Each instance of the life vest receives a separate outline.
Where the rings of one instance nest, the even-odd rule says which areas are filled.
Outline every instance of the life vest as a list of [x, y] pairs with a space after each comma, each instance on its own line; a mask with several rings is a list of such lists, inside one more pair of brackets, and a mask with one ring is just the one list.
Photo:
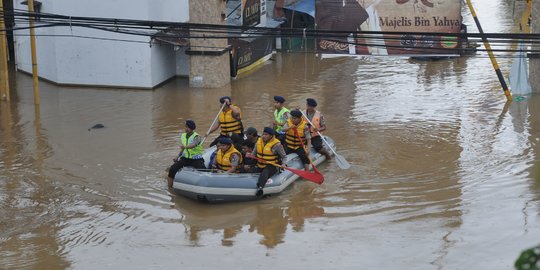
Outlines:
[[[204, 151], [203, 147], [199, 142], [199, 145], [195, 146], [195, 147], [190, 149], [186, 149], [184, 148], [182, 155], [184, 157], [190, 159], [202, 159], [202, 154]], [[183, 133], [181, 138], [181, 142], [183, 146], [187, 146], [193, 143], [194, 138], [199, 135], [198, 133], [194, 132], [193, 132], [191, 136], [187, 139], [187, 133]]]
[[219, 121], [221, 129], [221, 135], [228, 136], [232, 133], [241, 134], [243, 129], [242, 122], [233, 117], [232, 113], [234, 108], [238, 109], [239, 112], [240, 110], [240, 119], [241, 117], [241, 113], [240, 109], [236, 106], [231, 104], [229, 110], [225, 111], [222, 111], [219, 116]]
[[[305, 144], [305, 136], [304, 132], [305, 126], [308, 123], [302, 118], [301, 117], [301, 122], [297, 125], [296, 129], [298, 133], [298, 135], [297, 135], [295, 131], [295, 129], [291, 128], [286, 132], [286, 143], [287, 147], [295, 150], [301, 147], [302, 147], [302, 143], [303, 141]], [[288, 125], [289, 127], [293, 125], [292, 120], [293, 119], [289, 119], [288, 121]], [[302, 142], [299, 140], [298, 136], [302, 139]]]
[[[315, 131], [314, 127], [316, 127], [318, 130], [320, 127], [321, 113], [317, 110], [315, 110], [315, 113], [310, 121], [314, 125], [310, 127], [311, 136], [312, 138], [318, 136], [320, 135]], [[307, 110], [305, 113], [306, 119], [307, 117]]]
[[[231, 155], [231, 154], [236, 153], [239, 157], [239, 166], [242, 162], [242, 155], [232, 144], [231, 147], [226, 151], [228, 152], [223, 153], [221, 149], [218, 150], [216, 157], [216, 167], [221, 170], [226, 171], [228, 171], [232, 167], [230, 159]], [[236, 170], [237, 172], [239, 168], [237, 166]]]
[[[278, 138], [273, 137], [272, 138], [269, 142], [265, 143], [262, 138], [259, 138], [256, 144], [256, 148], [257, 158], [262, 159], [266, 161], [274, 163], [278, 163], [278, 155], [273, 153], [272, 149], [276, 144], [281, 142], [277, 139]], [[268, 164], [257, 161], [257, 167], [262, 168], [266, 167]]]
[[278, 125], [276, 127], [276, 132], [282, 134], [285, 133], [281, 131], [283, 127], [282, 125], [286, 122], [285, 115], [285, 113], [289, 113], [291, 111], [283, 106], [279, 112], [278, 112], [277, 108], [274, 112], [274, 118]]

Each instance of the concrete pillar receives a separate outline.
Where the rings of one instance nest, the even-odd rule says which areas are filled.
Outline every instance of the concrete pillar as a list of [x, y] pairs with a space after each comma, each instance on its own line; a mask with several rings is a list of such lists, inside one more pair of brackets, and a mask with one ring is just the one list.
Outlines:
[[[540, 93], [540, 54], [536, 53], [535, 56], [530, 58], [529, 64], [529, 78], [531, 85], [533, 93]], [[532, 0], [532, 19], [531, 32], [536, 34], [540, 34], [540, 0]], [[536, 44], [532, 44], [532, 50], [540, 50], [540, 45]]]
[[[186, 51], [190, 58], [190, 69], [189, 78], [191, 87], [218, 88], [231, 83], [228, 45], [227, 39], [220, 39], [190, 38], [190, 49]], [[224, 15], [226, 12], [226, 0], [189, 0], [189, 14], [191, 23], [220, 24], [225, 24]], [[191, 32], [190, 37], [203, 36], [203, 33]], [[224, 34], [216, 34], [221, 36]]]

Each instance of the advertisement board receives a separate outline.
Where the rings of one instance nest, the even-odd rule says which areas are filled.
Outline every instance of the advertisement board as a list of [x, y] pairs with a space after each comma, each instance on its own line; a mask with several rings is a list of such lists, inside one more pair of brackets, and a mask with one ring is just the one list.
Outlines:
[[[375, 55], [425, 55], [456, 54], [462, 42], [455, 36], [431, 35], [427, 33], [458, 33], [462, 31], [461, 0], [317, 0], [315, 18], [317, 30], [324, 30], [329, 32], [322, 33], [317, 42], [318, 50], [323, 53], [340, 54]], [[389, 34], [376, 34], [361, 33], [362, 31], [389, 32], [409, 32], [411, 33]]]

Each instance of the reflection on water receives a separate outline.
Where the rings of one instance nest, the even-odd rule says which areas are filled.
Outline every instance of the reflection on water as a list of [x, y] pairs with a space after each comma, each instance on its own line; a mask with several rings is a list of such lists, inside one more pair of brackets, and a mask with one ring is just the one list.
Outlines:
[[[0, 259], [3, 268], [90, 269], [100, 268], [111, 269], [162, 269], [180, 265], [192, 269], [236, 269], [239, 265], [255, 268], [316, 269], [396, 269], [510, 269], [520, 250], [535, 245], [540, 237], [539, 215], [540, 187], [540, 116], [540, 97], [534, 95], [507, 105], [488, 58], [478, 57], [460, 58], [434, 62], [422, 62], [401, 58], [323, 58], [312, 54], [279, 54], [259, 70], [220, 89], [191, 89], [186, 80], [179, 78], [153, 91], [60, 87], [41, 82], [41, 107], [33, 106], [31, 77], [19, 73], [12, 81], [16, 86], [11, 103], [0, 103]], [[337, 143], [339, 153], [352, 164], [351, 170], [341, 170], [333, 160], [319, 167], [327, 182], [320, 186], [300, 180], [278, 196], [255, 202], [218, 205], [199, 204], [166, 191], [165, 169], [177, 151], [182, 124], [189, 118], [196, 120], [199, 134], [208, 129], [220, 106], [218, 98], [228, 94], [243, 110], [245, 125], [260, 128], [271, 123], [273, 95], [285, 95], [288, 107], [304, 106], [306, 97], [315, 97], [328, 122], [328, 133]], [[496, 0], [478, 8], [496, 11], [500, 18], [485, 17], [487, 31], [506, 31], [512, 18], [507, 4], [500, 6]], [[500, 59], [501, 68], [509, 67], [509, 59]], [[96, 123], [104, 124], [106, 128], [87, 130]]]
[[187, 240], [194, 246], [201, 245], [201, 233], [209, 230], [222, 233], [221, 245], [230, 247], [234, 246], [236, 236], [240, 233], [254, 233], [259, 235], [259, 243], [269, 248], [273, 248], [282, 243], [287, 232], [303, 232], [305, 220], [324, 216], [324, 209], [313, 201], [314, 186], [306, 186], [300, 190], [292, 190], [290, 196], [285, 195], [285, 200], [276, 199], [271, 202], [240, 204], [212, 205], [212, 208], [207, 205], [189, 201], [183, 198], [174, 198], [175, 205], [184, 216], [183, 223], [186, 227]]

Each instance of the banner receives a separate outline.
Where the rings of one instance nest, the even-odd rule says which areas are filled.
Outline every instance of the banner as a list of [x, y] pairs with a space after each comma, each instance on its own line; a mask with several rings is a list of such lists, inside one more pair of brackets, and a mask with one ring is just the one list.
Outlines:
[[230, 63], [231, 77], [236, 77], [240, 73], [248, 69], [253, 65], [257, 65], [261, 60], [273, 53], [273, 43], [274, 39], [269, 37], [256, 37], [252, 38], [239, 38], [229, 39], [229, 45], [231, 45], [230, 58]]
[[448, 55], [457, 54], [462, 42], [455, 37], [443, 36], [434, 36], [418, 34], [389, 35], [375, 34], [353, 34], [358, 31], [428, 32], [449, 33], [457, 33], [463, 31], [461, 13], [461, 0], [336, 0], [319, 0], [316, 4], [315, 18], [317, 30], [350, 31], [349, 35], [341, 33], [325, 33], [317, 42], [318, 50], [323, 53], [369, 55]]
[[241, 5], [242, 13], [242, 25], [245, 26], [249, 26], [247, 27], [259, 25], [261, 20], [261, 0], [242, 0], [242, 7]]

